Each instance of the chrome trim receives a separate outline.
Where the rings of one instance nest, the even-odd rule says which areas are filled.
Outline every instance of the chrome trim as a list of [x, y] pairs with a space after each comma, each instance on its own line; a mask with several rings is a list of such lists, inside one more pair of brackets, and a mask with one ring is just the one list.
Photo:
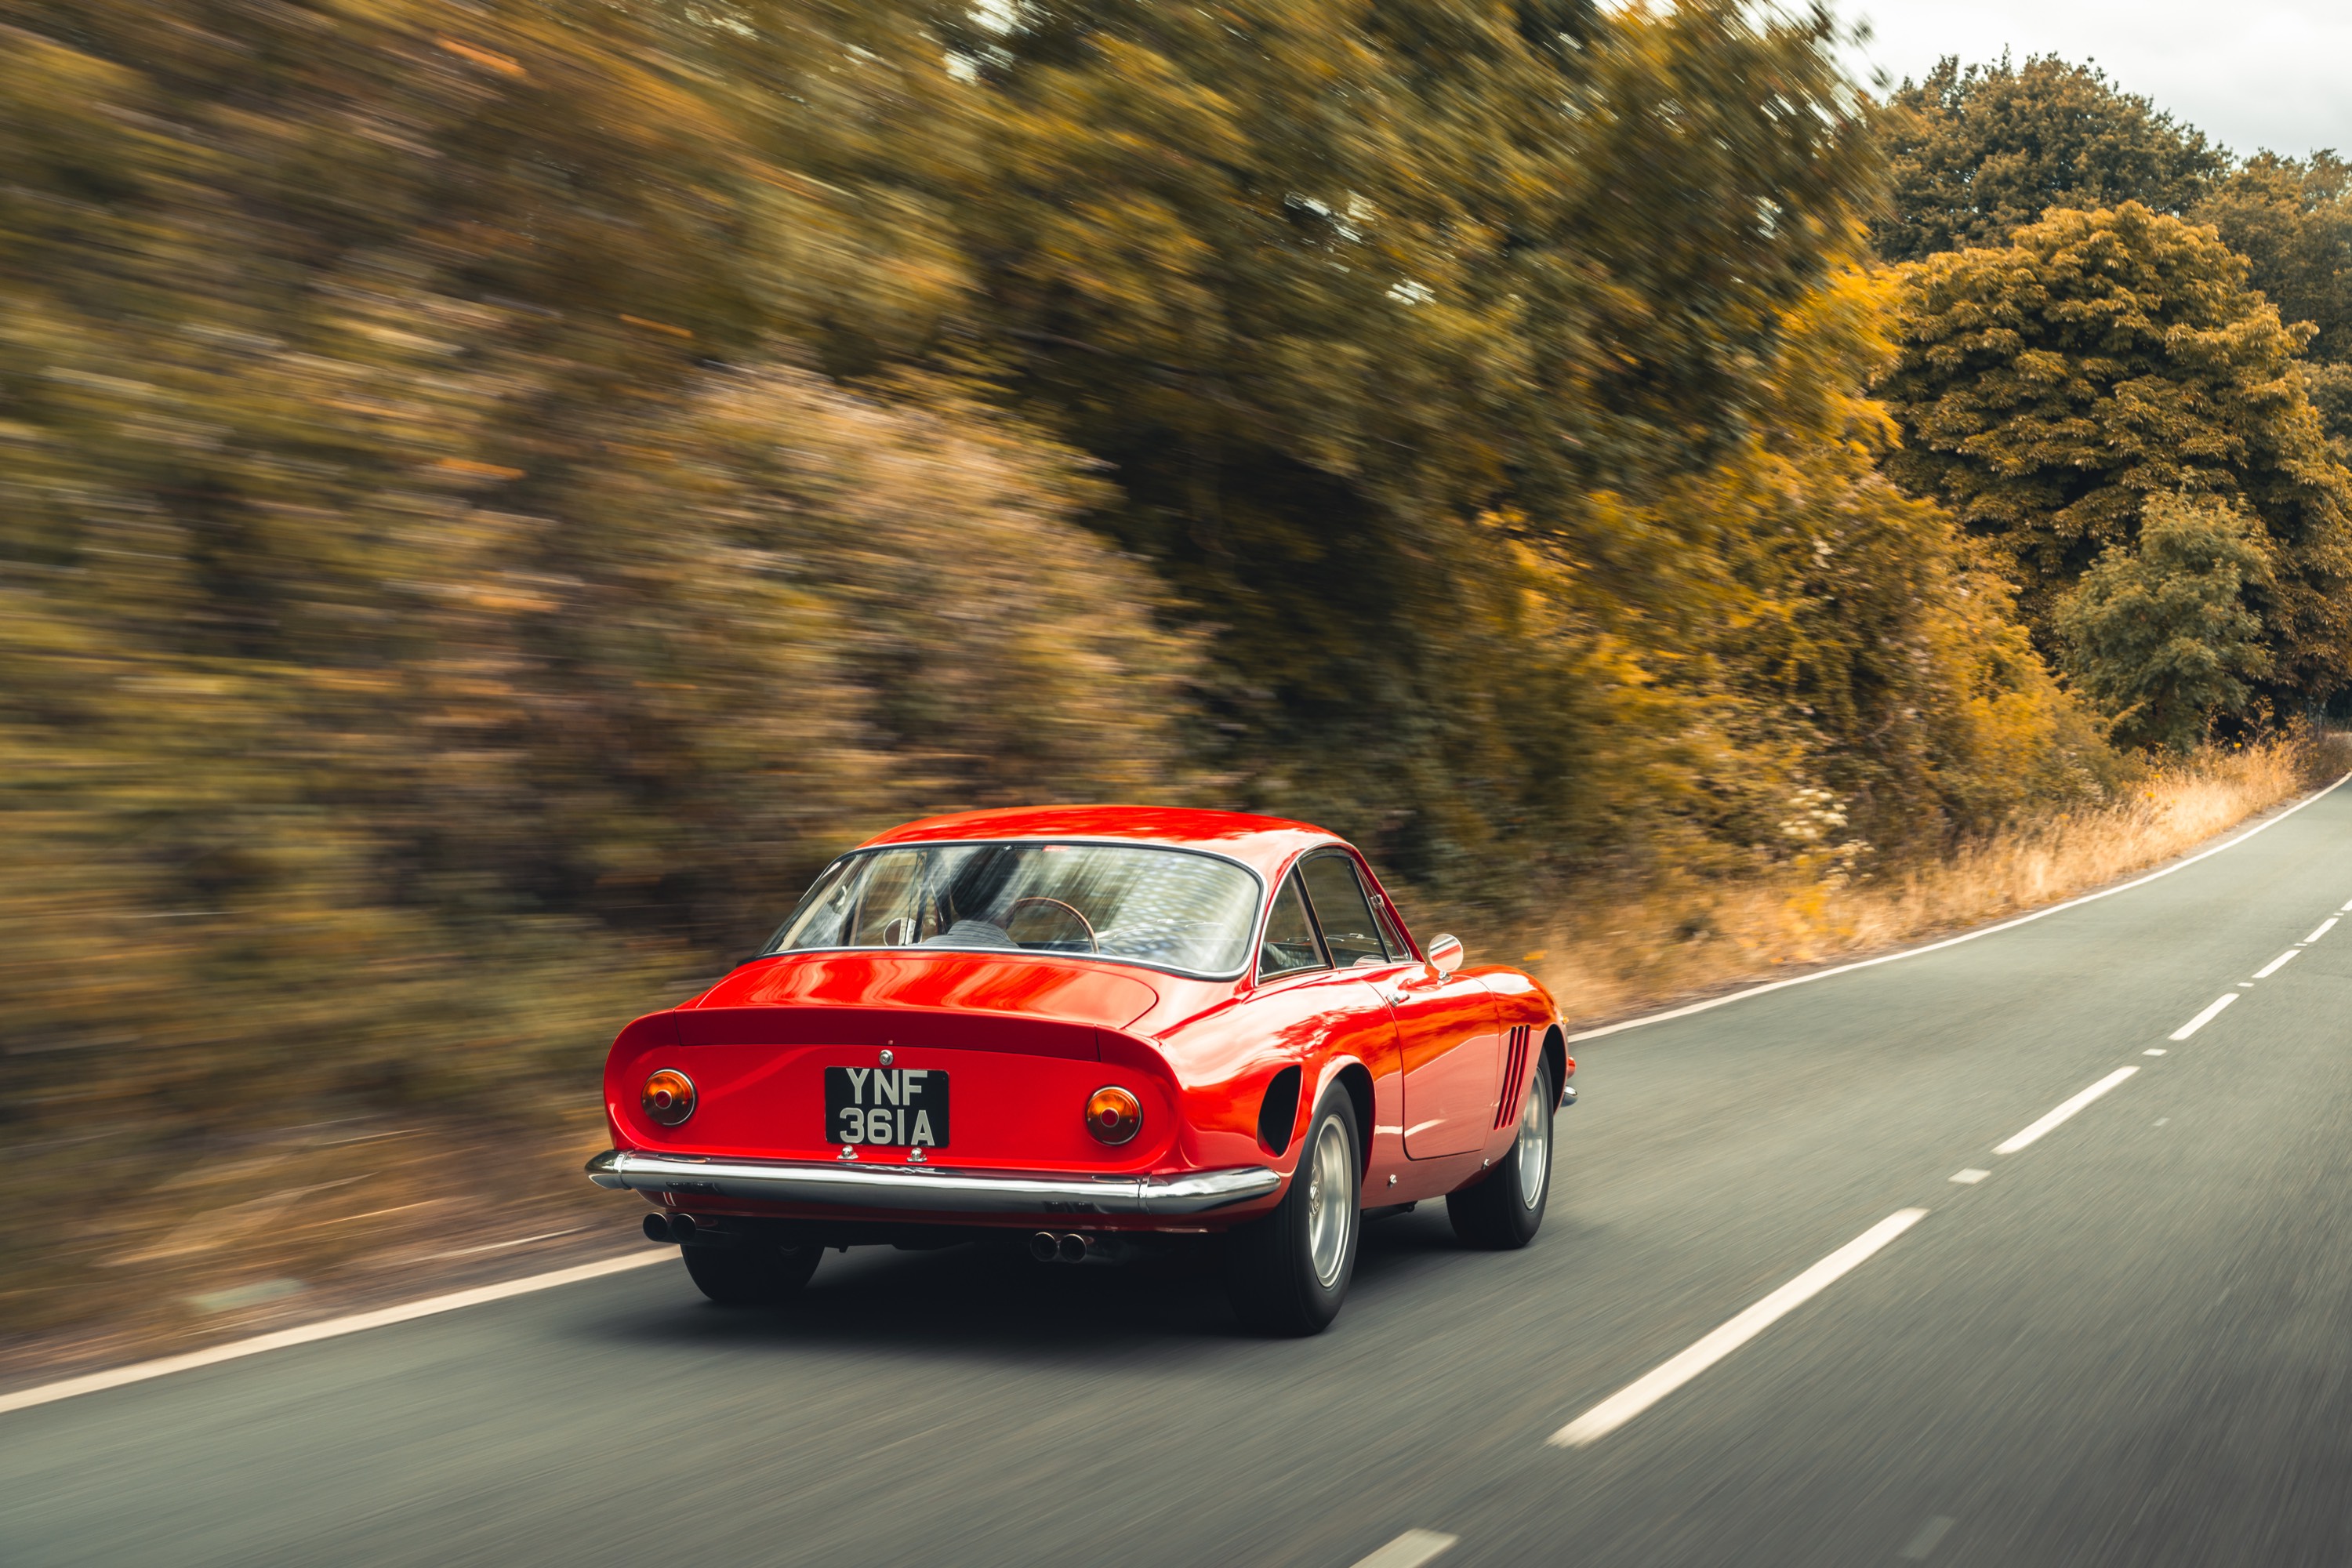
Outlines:
[[1055, 1176], [961, 1171], [931, 1165], [912, 1168], [654, 1154], [636, 1151], [608, 1151], [588, 1161], [585, 1173], [599, 1187], [652, 1192], [675, 1191], [761, 1201], [918, 1211], [992, 1214], [1087, 1213], [1157, 1215], [1197, 1214], [1270, 1194], [1281, 1186], [1282, 1175], [1271, 1168], [1254, 1166], [1192, 1173], [1175, 1176]]

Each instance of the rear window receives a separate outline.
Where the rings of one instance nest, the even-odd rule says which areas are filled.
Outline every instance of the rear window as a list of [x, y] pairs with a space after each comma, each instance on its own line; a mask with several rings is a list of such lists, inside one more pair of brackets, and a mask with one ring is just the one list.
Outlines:
[[1238, 973], [1246, 963], [1261, 885], [1248, 869], [1221, 858], [1161, 847], [1024, 841], [893, 847], [854, 854], [827, 870], [766, 951], [771, 952], [868, 947], [913, 947], [991, 951], [1031, 951], [1108, 958], [1216, 977]]

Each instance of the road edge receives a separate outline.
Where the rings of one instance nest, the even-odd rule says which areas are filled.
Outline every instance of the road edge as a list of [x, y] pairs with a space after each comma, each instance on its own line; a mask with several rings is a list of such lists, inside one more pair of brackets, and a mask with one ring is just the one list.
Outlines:
[[2024, 925], [2082, 905], [2129, 891], [2234, 847], [2291, 816], [2352, 781], [2349, 772], [2227, 840], [2179, 858], [2138, 877], [1997, 922], [1927, 943], [1746, 987], [1725, 994], [1568, 1034], [1569, 1043], [1587, 1041], [1712, 1010], [1745, 999], [1931, 952]]

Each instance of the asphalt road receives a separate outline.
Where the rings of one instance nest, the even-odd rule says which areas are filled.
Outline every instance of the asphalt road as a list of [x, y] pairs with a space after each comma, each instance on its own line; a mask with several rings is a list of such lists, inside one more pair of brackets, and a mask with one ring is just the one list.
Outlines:
[[[674, 1263], [0, 1415], [0, 1563], [47, 1564], [1274, 1564], [1346, 1568], [1414, 1529], [1455, 1537], [1439, 1564], [2344, 1563], [2352, 1552], [2352, 916], [2182, 1043], [2167, 1037], [2352, 901], [2352, 787], [2237, 847], [2147, 886], [1974, 942], [1613, 1037], [1580, 1049], [1581, 1105], [1562, 1116], [1561, 1171], [1544, 1235], [1518, 1255], [1458, 1250], [1437, 1206], [1373, 1226], [1349, 1309], [1330, 1334], [1300, 1343], [1240, 1338], [1206, 1273], [1179, 1266], [1038, 1268], [960, 1252], [833, 1256], [793, 1315], [749, 1317], [704, 1306]], [[1900, 1209], [1927, 1216], [1682, 1386], [1587, 1447], [1555, 1447], [1550, 1435]], [[2018, 1152], [1993, 1148], [2118, 1067], [2142, 1069]]]

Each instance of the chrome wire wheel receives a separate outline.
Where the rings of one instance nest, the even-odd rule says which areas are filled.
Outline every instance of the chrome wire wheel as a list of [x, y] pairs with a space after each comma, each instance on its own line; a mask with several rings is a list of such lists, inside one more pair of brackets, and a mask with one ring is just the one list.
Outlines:
[[1548, 1073], [1539, 1069], [1532, 1074], [1518, 1124], [1516, 1144], [1517, 1192], [1523, 1207], [1534, 1209], [1546, 1194], [1551, 1124]]
[[1307, 1235], [1309, 1259], [1318, 1280], [1328, 1289], [1337, 1281], [1348, 1258], [1349, 1235], [1356, 1219], [1349, 1178], [1350, 1146], [1346, 1131], [1338, 1118], [1327, 1117], [1319, 1125], [1308, 1164]]

